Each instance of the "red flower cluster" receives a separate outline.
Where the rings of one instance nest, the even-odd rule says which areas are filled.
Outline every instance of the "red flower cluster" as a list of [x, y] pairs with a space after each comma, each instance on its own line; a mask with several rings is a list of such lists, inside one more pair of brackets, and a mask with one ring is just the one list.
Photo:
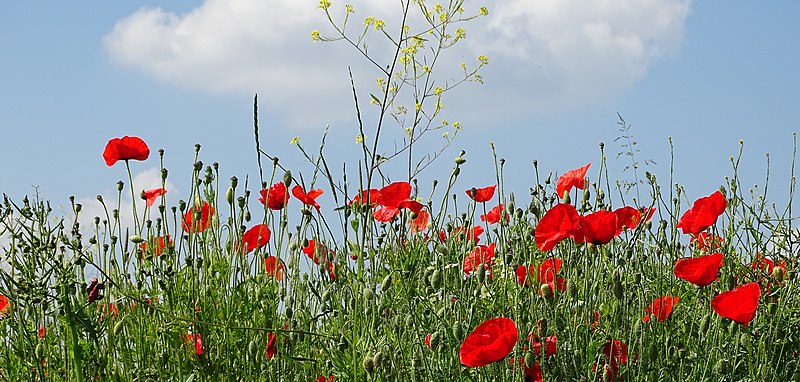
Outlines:
[[246, 231], [242, 237], [242, 249], [245, 253], [249, 253], [266, 245], [271, 237], [271, 232], [266, 224], [258, 224]]
[[658, 322], [662, 322], [669, 318], [674, 306], [679, 300], [679, 296], [662, 296], [662, 297], [655, 299], [645, 310], [646, 315], [642, 319], [643, 322], [650, 322], [651, 316], [655, 316]]
[[127, 161], [132, 159], [142, 161], [146, 160], [149, 156], [150, 150], [146, 143], [141, 138], [133, 136], [125, 136], [121, 138], [114, 138], [108, 141], [103, 153], [104, 158], [107, 166], [112, 166], [118, 161], [122, 160]]
[[199, 208], [201, 215], [200, 221], [194, 221], [194, 212], [197, 207], [193, 207], [188, 210], [184, 216], [184, 220], [182, 223], [183, 230], [188, 233], [199, 233], [205, 231], [210, 225], [215, 210], [208, 202], [204, 202]]
[[624, 229], [634, 229], [640, 222], [649, 220], [654, 213], [654, 209], [644, 209], [638, 210], [632, 207], [625, 207], [612, 211], [600, 210], [584, 216], [579, 215], [574, 206], [561, 202], [546, 212], [537, 225], [535, 232], [535, 241], [540, 251], [550, 251], [561, 241], [568, 238], [573, 238], [576, 243], [606, 244], [622, 233]]
[[511, 352], [517, 342], [518, 336], [517, 328], [514, 322], [507, 318], [501, 317], [487, 320], [476, 327], [465, 339], [462, 343], [459, 352], [460, 362], [467, 367], [478, 367], [485, 366], [503, 359]]
[[259, 201], [268, 208], [274, 210], [279, 210], [285, 207], [286, 203], [288, 203], [290, 196], [286, 186], [283, 182], [274, 183], [269, 189], [264, 189], [260, 190], [260, 196]]
[[601, 351], [604, 357], [604, 377], [606, 381], [617, 380], [620, 365], [624, 365], [628, 362], [627, 347], [623, 341], [619, 340], [608, 340], [602, 347]]
[[678, 223], [676, 228], [681, 228], [684, 234], [698, 234], [714, 224], [719, 216], [726, 210], [726, 202], [725, 198], [720, 191], [716, 191], [711, 195], [706, 197], [700, 198], [694, 202], [693, 206], [683, 214]]

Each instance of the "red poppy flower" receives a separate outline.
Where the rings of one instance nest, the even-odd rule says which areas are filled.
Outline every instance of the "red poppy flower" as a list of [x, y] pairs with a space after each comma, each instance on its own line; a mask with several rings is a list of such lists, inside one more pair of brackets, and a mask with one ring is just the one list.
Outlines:
[[705, 255], [694, 258], [687, 258], [676, 260], [674, 267], [674, 273], [677, 278], [686, 280], [698, 286], [706, 286], [711, 284], [718, 276], [718, 270], [723, 264], [723, 255], [720, 253]]
[[619, 370], [619, 365], [624, 365], [628, 362], [627, 347], [623, 341], [619, 340], [609, 340], [602, 346], [602, 353], [605, 359], [605, 364], [609, 366], [608, 368], [604, 368], [606, 380], [616, 380]]
[[288, 203], [290, 197], [286, 186], [283, 182], [274, 183], [269, 189], [264, 189], [260, 190], [260, 196], [259, 201], [270, 209], [275, 210], [279, 210], [285, 207], [286, 203]]
[[142, 161], [146, 160], [149, 157], [150, 151], [147, 145], [141, 138], [133, 136], [125, 136], [121, 138], [114, 138], [108, 141], [103, 153], [104, 158], [107, 166], [113, 166], [117, 161], [122, 160], [126, 161], [132, 159]]
[[700, 198], [695, 201], [692, 207], [684, 213], [677, 224], [677, 228], [681, 228], [684, 234], [697, 234], [703, 231], [715, 223], [717, 219], [726, 209], [726, 202], [725, 198], [719, 190], [709, 196]]
[[373, 217], [378, 221], [383, 222], [389, 222], [400, 213], [401, 209], [406, 208], [418, 214], [424, 206], [422, 204], [410, 198], [412, 187], [408, 182], [394, 182], [382, 188], [378, 191], [376, 203], [384, 207], [373, 213]]
[[540, 251], [547, 251], [551, 250], [562, 240], [566, 238], [573, 237], [578, 226], [580, 218], [576, 209], [571, 204], [557, 204], [545, 213], [539, 222], [535, 230], [535, 241]]
[[540, 366], [538, 363], [534, 363], [533, 367], [527, 367], [524, 362], [524, 359], [520, 359], [524, 372], [524, 382], [543, 382], [542, 371]]
[[365, 204], [369, 199], [369, 205], [374, 206], [377, 202], [380, 191], [377, 189], [372, 189], [368, 190], [364, 190], [359, 194], [354, 197], [349, 204], [351, 205], [356, 204]]
[[432, 333], [430, 333], [426, 335], [424, 341], [426, 345], [430, 350], [431, 348], [431, 343]]
[[158, 188], [154, 189], [148, 190], [142, 192], [142, 198], [146, 200], [146, 205], [149, 207], [153, 206], [153, 205], [158, 198], [168, 191], [163, 188]]
[[334, 382], [334, 375], [332, 374], [327, 377], [323, 376], [319, 376], [319, 377], [315, 379], [315, 382]]
[[759, 284], [755, 282], [747, 283], [732, 290], [721, 293], [713, 298], [711, 302], [711, 306], [714, 311], [721, 316], [728, 318], [747, 327], [750, 322], [754, 317], [756, 313], [761, 292]]
[[462, 343], [459, 351], [460, 361], [463, 365], [470, 367], [478, 367], [485, 366], [503, 359], [511, 352], [517, 342], [518, 336], [517, 328], [512, 320], [504, 317], [488, 319], [482, 323], [471, 332]]
[[101, 293], [105, 286], [96, 278], [91, 278], [90, 284], [87, 288], [88, 302], [95, 302], [103, 297]]
[[266, 245], [271, 237], [271, 232], [266, 224], [258, 224], [246, 231], [242, 237], [242, 249], [245, 253], [249, 253]]
[[496, 188], [496, 185], [487, 187], [475, 189], [466, 190], [467, 195], [472, 199], [477, 202], [486, 202], [492, 199]]
[[[466, 229], [462, 226], [455, 227], [449, 236], [457, 240], [473, 240], [477, 244], [480, 240], [480, 235], [485, 231], [483, 227], [477, 225], [470, 229]], [[439, 237], [442, 242], [446, 242], [448, 237], [447, 238], [447, 234], [444, 230], [440, 230]]]
[[315, 199], [323, 193], [323, 189], [316, 189], [309, 191], [307, 194], [300, 185], [295, 185], [292, 190], [292, 194], [299, 200], [305, 204], [315, 207], [318, 212], [320, 210], [320, 206]]
[[763, 256], [762, 254], [758, 253], [751, 264], [751, 268], [771, 275], [773, 272], [776, 266], [785, 270], [786, 270], [786, 260], [780, 260], [777, 264], [771, 259]]
[[540, 341], [540, 339], [531, 332], [528, 335], [528, 340], [532, 341], [533, 349], [533, 353], [538, 356], [541, 355], [542, 349], [543, 345], [545, 349], [545, 357], [548, 358], [556, 354], [557, 350], [557, 337], [554, 335], [545, 337], [544, 342]]
[[586, 242], [592, 244], [599, 245], [608, 243], [621, 232], [618, 229], [617, 215], [613, 212], [603, 210], [599, 210], [586, 216], [580, 217], [578, 225], [579, 229], [575, 231], [574, 237], [577, 243], [581, 243]]
[[215, 212], [215, 210], [208, 202], [204, 202], [200, 208], [201, 216], [200, 221], [194, 222], [194, 212], [196, 207], [192, 207], [186, 212], [182, 226], [183, 230], [188, 233], [199, 233], [209, 228], [212, 219], [211, 218]]
[[277, 340], [277, 336], [275, 332], [268, 332], [268, 342], [266, 348], [266, 354], [268, 359], [273, 359], [277, 353], [277, 346], [276, 348]]
[[580, 168], [568, 171], [557, 180], [556, 188], [556, 192], [559, 198], [563, 198], [565, 193], [570, 191], [574, 187], [580, 189], [584, 189], [586, 184], [586, 175], [591, 164], [590, 163], [585, 166]]
[[537, 271], [537, 266], [531, 265], [527, 267], [523, 265], [519, 265], [516, 269], [516, 276], [518, 281], [520, 285], [525, 286], [530, 286], [532, 283], [531, 279], [536, 275]]
[[427, 227], [430, 218], [430, 214], [424, 209], [418, 212], [416, 218], [411, 221], [411, 233], [415, 233], [424, 231]]
[[0, 316], [6, 316], [4, 315], [8, 313], [8, 311], [10, 304], [8, 299], [5, 295], [1, 294], [0, 295]]
[[679, 296], [664, 296], [654, 300], [645, 310], [646, 315], [642, 319], [643, 322], [649, 322], [653, 314], [659, 322], [665, 321], [671, 314], [674, 306], [679, 300]]
[[[151, 240], [145, 241], [140, 244], [140, 249], [142, 252], [142, 256], [148, 255], [153, 256], [160, 256], [164, 252], [167, 247], [171, 247], [174, 245], [170, 235], [165, 236], [167, 237], [161, 236], [153, 237]], [[149, 247], [148, 242], [153, 243], [152, 247], [151, 252], [152, 253], [148, 252]]]
[[184, 338], [189, 341], [193, 342], [196, 355], [198, 356], [202, 356], [203, 354], [203, 344], [202, 337], [200, 333], [197, 333], [193, 334], [189, 334]]
[[319, 264], [321, 262], [328, 262], [329, 258], [332, 254], [332, 251], [330, 251], [322, 244], [317, 244], [316, 240], [312, 239], [308, 241], [308, 245], [303, 248], [302, 252], [308, 256], [315, 264]]
[[705, 231], [691, 235], [690, 243], [694, 244], [699, 251], [708, 252], [713, 251], [720, 248], [724, 242], [724, 238], [710, 233]]
[[[547, 259], [542, 262], [537, 271], [537, 279], [540, 284], [546, 284], [550, 286], [551, 290], [566, 291], [566, 280], [557, 276], [558, 273], [562, 264], [562, 260], [558, 258], [553, 259]], [[540, 289], [540, 294], [542, 293]]]
[[271, 276], [277, 281], [281, 281], [284, 275], [285, 271], [285, 265], [274, 256], [268, 256], [265, 260], [265, 269], [267, 274]]
[[465, 258], [463, 262], [464, 273], [468, 275], [477, 270], [480, 264], [483, 264], [489, 273], [491, 278], [491, 268], [494, 263], [495, 242], [488, 245], [480, 245], [473, 249]]
[[[489, 224], [495, 224], [499, 222], [501, 218], [501, 214], [504, 210], [504, 204], [500, 204], [493, 208], [486, 214], [480, 216], [481, 221], [487, 222]], [[510, 216], [506, 213], [506, 221], [510, 221]]]
[[39, 331], [39, 337], [40, 339], [44, 339], [46, 334], [46, 330], [45, 326], [41, 325], [40, 324]]
[[644, 208], [638, 209], [628, 206], [624, 206], [613, 211], [617, 216], [618, 234], [622, 232], [625, 229], [635, 229], [638, 225], [640, 223], [644, 221], [649, 221], [655, 212], [655, 208]]

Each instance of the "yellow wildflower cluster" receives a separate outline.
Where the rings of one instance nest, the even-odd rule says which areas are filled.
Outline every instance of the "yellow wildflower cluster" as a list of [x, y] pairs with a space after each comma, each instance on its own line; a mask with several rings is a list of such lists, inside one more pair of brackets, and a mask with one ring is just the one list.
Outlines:
[[354, 13], [354, 9], [353, 5], [345, 5], [345, 9], [346, 13]]
[[360, 144], [361, 143], [367, 138], [366, 136], [362, 134], [358, 134], [355, 139], [356, 143]]
[[488, 8], [484, 6], [485, 7], [481, 7], [479, 12], [481, 16], [486, 16], [490, 13], [489, 12]]
[[317, 42], [315, 41], [320, 41], [321, 37], [319, 30], [313, 30], [311, 33], [311, 37], [312, 41]]
[[331, 2], [327, 0], [320, 0], [319, 3], [318, 7], [322, 9], [326, 10], [331, 6]]

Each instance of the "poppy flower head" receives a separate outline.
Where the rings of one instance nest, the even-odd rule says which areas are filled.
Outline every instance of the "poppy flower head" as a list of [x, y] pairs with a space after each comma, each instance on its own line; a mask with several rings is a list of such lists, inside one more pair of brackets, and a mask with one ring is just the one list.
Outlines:
[[609, 340], [602, 346], [601, 353], [603, 354], [606, 367], [603, 368], [606, 380], [616, 380], [619, 372], [620, 365], [624, 365], [628, 362], [627, 347], [623, 341], [619, 340]]
[[[170, 235], [165, 236], [161, 236], [153, 237], [151, 240], [142, 242], [139, 247], [142, 252], [143, 258], [145, 255], [154, 256], [160, 256], [169, 247], [173, 247], [174, 245]], [[149, 243], [153, 243], [151, 247]]]
[[431, 349], [431, 339], [433, 335], [432, 333], [427, 333], [424, 339], [424, 341], [428, 349]]
[[655, 212], [655, 208], [644, 208], [638, 209], [628, 206], [624, 206], [613, 211], [617, 216], [618, 234], [622, 232], [625, 229], [634, 229], [641, 223], [645, 221], [649, 221]]
[[678, 222], [677, 227], [681, 229], [684, 234], [698, 234], [714, 224], [719, 216], [726, 210], [726, 202], [725, 198], [719, 190], [710, 195], [697, 199], [691, 208], [685, 212]]
[[400, 203], [410, 198], [412, 187], [409, 182], [394, 182], [380, 189], [378, 193], [376, 203], [386, 207], [400, 208]]
[[190, 333], [184, 334], [182, 336], [185, 342], [193, 345], [195, 352], [195, 354], [199, 357], [203, 356], [203, 344], [202, 337], [200, 333]]
[[532, 280], [534, 276], [537, 272], [537, 266], [533, 265], [528, 266], [522, 265], [518, 265], [515, 271], [518, 283], [522, 286], [528, 286], [532, 285]]
[[108, 167], [112, 166], [118, 161], [122, 160], [126, 161], [132, 159], [142, 161], [146, 160], [149, 156], [150, 150], [146, 143], [141, 138], [133, 136], [125, 136], [121, 138], [114, 138], [108, 141], [103, 153], [104, 158]]
[[268, 359], [273, 359], [277, 353], [277, 334], [274, 332], [269, 332], [267, 336], [268, 336], [268, 342], [266, 348], [266, 354]]
[[320, 261], [324, 263], [329, 262], [329, 258], [333, 252], [328, 250], [323, 244], [317, 243], [315, 239], [310, 239], [307, 244], [301, 251], [308, 256], [315, 264], [320, 264]]
[[557, 350], [557, 337], [554, 335], [545, 337], [544, 341], [540, 341], [539, 337], [534, 335], [531, 331], [528, 335], [528, 340], [532, 342], [533, 348], [533, 353], [538, 356], [542, 354], [542, 346], [545, 350], [545, 357], [548, 358], [556, 354]]
[[584, 189], [586, 184], [586, 175], [591, 164], [591, 162], [585, 166], [580, 168], [568, 171], [561, 176], [557, 181], [556, 188], [556, 192], [559, 198], [563, 198], [565, 193], [569, 192], [574, 187], [580, 189]]
[[552, 291], [558, 290], [559, 291], [566, 291], [566, 280], [557, 276], [562, 264], [562, 260], [558, 258], [551, 259], [549, 258], [542, 262], [537, 271], [537, 279], [540, 284], [545, 284], [549, 285]]
[[380, 191], [377, 189], [372, 189], [368, 190], [364, 190], [353, 198], [349, 204], [350, 205], [358, 205], [370, 203], [369, 204], [370, 207], [374, 206], [377, 202]]
[[646, 315], [642, 319], [643, 322], [650, 322], [651, 316], [655, 316], [658, 322], [662, 322], [669, 318], [674, 306], [679, 300], [679, 296], [664, 296], [654, 300], [645, 310]]
[[713, 298], [711, 302], [711, 306], [714, 311], [721, 316], [728, 318], [746, 327], [752, 320], [755, 316], [757, 309], [759, 300], [761, 293], [759, 284], [755, 281], [738, 287], [732, 290], [721, 293]]
[[[199, 207], [193, 207], [188, 210], [184, 216], [184, 220], [182, 223], [183, 230], [188, 233], [199, 233], [204, 231], [210, 226], [215, 209], [207, 202], [205, 202]], [[195, 222], [195, 211], [200, 211], [200, 219]]]
[[724, 238], [710, 233], [705, 231], [698, 234], [692, 234], [691, 236], [690, 243], [695, 245], [698, 250], [702, 252], [707, 252], [714, 251], [718, 249], [722, 246], [724, 242]]
[[104, 285], [100, 282], [99, 282], [97, 278], [91, 278], [90, 283], [87, 287], [88, 302], [94, 302], [102, 298], [102, 290], [104, 289]]
[[260, 195], [259, 201], [268, 208], [274, 210], [279, 210], [285, 207], [289, 200], [290, 196], [286, 186], [282, 181], [274, 184], [268, 189], [264, 189], [260, 190]]
[[142, 191], [141, 198], [146, 200], [146, 206], [151, 207], [159, 197], [167, 193], [167, 191], [163, 188], [157, 188], [149, 190]]
[[417, 217], [411, 220], [411, 233], [415, 233], [424, 231], [427, 227], [428, 223], [429, 223], [430, 215], [427, 211], [423, 209], [417, 213]]
[[677, 278], [686, 280], [698, 286], [705, 286], [709, 285], [718, 278], [718, 273], [719, 269], [723, 264], [723, 255], [720, 253], [713, 253], [715, 254], [704, 255], [694, 258], [687, 258], [676, 260], [674, 267], [674, 273]]
[[492, 199], [497, 185], [487, 187], [483, 188], [474, 188], [466, 191], [467, 195], [473, 200], [477, 202], [486, 202]]
[[266, 274], [273, 277], [277, 281], [281, 281], [285, 273], [285, 265], [274, 256], [270, 255], [265, 260], [265, 268]]
[[491, 278], [491, 268], [494, 263], [495, 242], [488, 245], [480, 245], [473, 249], [464, 259], [463, 266], [465, 274], [469, 275], [478, 269], [479, 265], [483, 264], [484, 266], [489, 272]]
[[575, 231], [579, 228], [579, 223], [580, 217], [576, 209], [571, 205], [562, 203], [555, 206], [546, 212], [539, 222], [535, 230], [535, 240], [537, 247], [540, 251], [547, 251], [552, 250], [561, 241], [575, 235]]
[[245, 253], [249, 253], [268, 244], [271, 234], [271, 232], [266, 224], [258, 224], [246, 231], [242, 237], [242, 249]]
[[335, 382], [335, 378], [333, 374], [332, 374], [328, 376], [320, 376], [314, 380], [316, 381], [314, 382]]
[[478, 367], [485, 366], [503, 359], [513, 350], [518, 338], [518, 332], [515, 323], [511, 320], [504, 317], [488, 319], [476, 327], [463, 341], [459, 350], [460, 362], [467, 367]]
[[576, 242], [580, 243], [584, 242], [597, 245], [606, 244], [608, 243], [621, 232], [618, 229], [617, 215], [613, 212], [603, 210], [599, 210], [586, 216], [580, 217], [579, 222], [579, 230], [576, 231], [575, 236]]
[[313, 206], [319, 213], [320, 206], [315, 199], [323, 193], [323, 189], [316, 189], [309, 191], [307, 194], [300, 185], [295, 185], [292, 190], [292, 193], [295, 197], [306, 205]]
[[[489, 224], [495, 224], [501, 221], [501, 215], [504, 210], [504, 204], [500, 204], [494, 207], [490, 211], [485, 214], [480, 215], [480, 219], [485, 222]], [[510, 216], [507, 214], [505, 214], [506, 221], [510, 221]]]
[[10, 305], [9, 300], [5, 295], [1, 294], [0, 295], [0, 317], [4, 317], [8, 312]]

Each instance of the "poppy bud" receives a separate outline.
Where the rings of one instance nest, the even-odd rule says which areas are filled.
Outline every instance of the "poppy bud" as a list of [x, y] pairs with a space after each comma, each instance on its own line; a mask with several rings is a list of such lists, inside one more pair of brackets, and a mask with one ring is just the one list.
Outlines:
[[348, 347], [349, 349], [349, 343], [345, 337], [344, 336], [340, 336], [339, 342], [337, 345], [338, 350], [341, 351], [345, 351]]
[[457, 340], [461, 341], [463, 338], [464, 333], [463, 328], [463, 327], [460, 322], [454, 322], [451, 329], [453, 335]]
[[289, 187], [292, 183], [292, 174], [290, 170], [286, 170], [283, 176], [283, 181], [286, 187]]
[[388, 291], [388, 290], [391, 285], [391, 274], [387, 274], [389, 275], [385, 276], [381, 283], [380, 287], [382, 292]]
[[621, 280], [618, 274], [615, 274], [613, 282], [613, 289], [614, 295], [617, 299], [621, 300], [624, 298], [624, 294], [623, 285]]
[[547, 337], [546, 336], [548, 328], [548, 323], [546, 319], [547, 318], [543, 318], [537, 321], [537, 335], [541, 338]]
[[545, 283], [540, 285], [540, 293], [544, 298], [548, 300], [552, 300], [554, 296], [554, 292], [552, 287], [549, 284]]
[[438, 348], [441, 343], [441, 339], [442, 335], [439, 331], [435, 331], [432, 335], [430, 339], [430, 348], [434, 350]]
[[466, 161], [467, 160], [460, 156], [454, 159], [454, 161], [457, 165], [461, 165], [465, 163]]
[[724, 359], [719, 359], [715, 365], [714, 367], [714, 371], [719, 374], [727, 374], [728, 372], [728, 368], [727, 361]]
[[113, 330], [114, 335], [117, 336], [119, 335], [123, 328], [123, 324], [125, 321], [125, 317], [127, 316], [123, 316], [123, 318], [114, 325]]
[[565, 192], [563, 197], [562, 199], [562, 203], [567, 204], [571, 203], [571, 199], [569, 193], [567, 192]]
[[535, 363], [535, 356], [533, 352], [531, 351], [527, 351], [524, 356], [523, 361], [526, 367], [529, 368], [533, 368]]
[[778, 266], [773, 269], [772, 274], [773, 278], [775, 278], [779, 283], [784, 281], [786, 278], [786, 272], [784, 268]]
[[701, 324], [699, 328], [699, 334], [702, 338], [707, 332], [710, 324], [710, 319], [711, 319], [710, 315], [706, 315], [701, 322]]
[[372, 357], [368, 355], [366, 355], [363, 360], [362, 363], [364, 369], [367, 373], [371, 375], [374, 371], [375, 367], [375, 363]]
[[422, 363], [421, 359], [417, 356], [413, 356], [411, 364], [414, 369], [418, 369], [422, 367]]
[[486, 275], [486, 269], [483, 263], [478, 266], [477, 273], [479, 282], [482, 283], [485, 281]]
[[117, 189], [118, 191], [122, 191], [124, 188], [124, 183], [122, 181], [118, 181], [117, 184]]
[[372, 302], [375, 298], [375, 294], [373, 290], [369, 288], [365, 288], [363, 293], [364, 299], [370, 302]]
[[179, 210], [183, 213], [186, 209], [186, 202], [183, 200], [179, 200], [178, 204]]
[[287, 306], [285, 310], [285, 314], [287, 318], [287, 319], [291, 319], [293, 315], [293, 309], [289, 306]]
[[751, 351], [751, 342], [750, 342], [748, 333], [744, 332], [743, 331], [740, 335], [739, 340], [740, 345], [749, 351], [750, 349]]
[[456, 167], [453, 172], [453, 175], [457, 177], [460, 173], [460, 167]]
[[137, 235], [134, 235], [130, 236], [129, 240], [135, 244], [139, 244], [143, 242], [144, 242], [144, 240], [141, 236]]
[[726, 279], [727, 282], [727, 286], [728, 290], [733, 290], [736, 286], [736, 281], [734, 277], [729, 275]]
[[230, 186], [226, 192], [226, 202], [230, 205], [232, 205], [234, 201], [234, 188]]

